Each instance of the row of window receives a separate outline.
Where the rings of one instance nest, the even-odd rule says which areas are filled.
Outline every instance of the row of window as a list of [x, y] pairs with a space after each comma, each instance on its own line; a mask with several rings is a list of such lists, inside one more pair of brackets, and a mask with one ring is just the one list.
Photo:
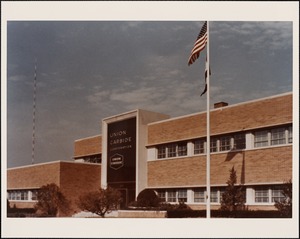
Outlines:
[[[255, 131], [253, 134], [254, 140], [254, 148], [263, 147], [274, 145], [287, 144], [292, 143], [292, 126], [288, 126], [284, 127], [278, 127], [266, 130]], [[246, 133], [238, 133], [234, 134], [226, 135], [216, 137], [216, 136], [211, 137], [210, 142], [210, 152], [217, 152], [228, 151], [233, 149], [238, 150], [246, 149]], [[157, 159], [185, 156], [189, 155], [188, 154], [188, 142], [186, 141], [176, 143], [171, 143], [157, 146]], [[206, 153], [206, 138], [192, 140], [193, 150], [194, 155]]]
[[282, 189], [279, 187], [275, 188], [271, 188], [273, 189], [268, 188], [256, 189], [255, 192], [255, 202], [258, 203], [268, 203], [272, 202], [273, 203], [277, 201], [282, 201], [284, 200], [284, 196], [282, 193]]
[[275, 128], [267, 130], [256, 131], [254, 135], [254, 147], [263, 147], [273, 145], [287, 144], [292, 143], [292, 126], [287, 126], [289, 127], [283, 127]]
[[[94, 154], [96, 155], [85, 156], [81, 158], [79, 159], [81, 159], [85, 162], [90, 163], [95, 163], [100, 164], [102, 160], [102, 155], [100, 154]], [[78, 158], [77, 159], [78, 161]]]
[[[186, 189], [168, 189], [166, 190], [157, 190], [158, 195], [162, 202], [177, 202], [175, 203], [182, 202], [187, 202], [188, 200], [188, 190]], [[206, 201], [206, 193], [205, 189], [194, 189], [192, 190], [193, 198], [192, 202], [197, 203], [205, 203]], [[220, 203], [221, 201], [221, 194], [224, 192], [225, 188], [223, 189], [217, 189], [211, 190], [211, 202], [216, 203]]]
[[12, 200], [29, 201], [35, 201], [37, 200], [37, 196], [38, 190], [34, 189], [35, 190], [9, 190], [8, 193], [8, 200]]
[[[198, 188], [196, 189], [190, 189], [191, 192], [189, 200], [188, 197], [188, 189], [165, 189], [167, 190], [161, 189], [157, 190], [158, 195], [162, 202], [179, 203], [179, 202], [200, 203], [206, 203], [206, 196], [207, 194], [205, 188]], [[254, 189], [255, 193], [254, 194], [254, 203], [273, 203], [277, 201], [281, 201], [284, 200], [284, 196], [282, 193], [282, 188], [278, 186], [271, 188], [258, 188]], [[210, 198], [212, 203], [221, 203], [222, 197], [223, 192], [224, 194], [226, 187], [220, 188], [212, 188], [211, 191]], [[245, 196], [246, 199], [246, 193], [244, 190]]]
[[182, 156], [186, 156], [187, 154], [187, 142], [184, 142], [180, 143], [175, 143], [164, 145], [158, 147], [158, 158], [175, 157]]

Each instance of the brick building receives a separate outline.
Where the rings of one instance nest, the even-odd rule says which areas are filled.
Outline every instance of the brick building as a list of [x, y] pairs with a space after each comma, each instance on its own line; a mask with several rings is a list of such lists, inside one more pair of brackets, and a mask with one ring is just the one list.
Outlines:
[[[76, 201], [79, 196], [91, 190], [95, 190], [99, 187], [101, 167], [101, 164], [82, 163], [63, 161], [56, 161], [54, 162], [44, 163], [21, 167], [12, 168], [7, 170], [7, 179], [8, 199], [11, 207], [24, 208], [32, 208], [36, 202], [37, 190], [44, 185], [54, 183], [60, 187], [60, 189], [67, 199], [71, 201], [71, 214], [75, 213], [79, 210], [76, 205]], [[66, 216], [62, 214], [59, 216]]]
[[[78, 195], [93, 188], [111, 186], [118, 189], [122, 194], [124, 206], [135, 199], [140, 191], [146, 188], [154, 189], [162, 200], [172, 203], [185, 202], [193, 208], [206, 209], [206, 111], [174, 118], [161, 114], [138, 109], [125, 113], [103, 119], [101, 123], [102, 134], [86, 138], [76, 140], [74, 144], [74, 162], [58, 162], [8, 169], [8, 196], [11, 203], [28, 203], [30, 195], [43, 184], [56, 181], [68, 198], [75, 199]], [[281, 188], [284, 182], [292, 178], [292, 150], [293, 134], [292, 93], [286, 93], [265, 98], [232, 105], [222, 102], [215, 104], [210, 113], [211, 124], [211, 209], [219, 208], [222, 193], [225, 189], [229, 175], [229, 171], [233, 166], [237, 172], [238, 184], [244, 185], [246, 196], [246, 204], [249, 209], [274, 209], [274, 201], [282, 199]], [[13, 194], [22, 190], [28, 192], [24, 200], [21, 195], [17, 201]], [[54, 170], [50, 176], [44, 175], [45, 170]]]

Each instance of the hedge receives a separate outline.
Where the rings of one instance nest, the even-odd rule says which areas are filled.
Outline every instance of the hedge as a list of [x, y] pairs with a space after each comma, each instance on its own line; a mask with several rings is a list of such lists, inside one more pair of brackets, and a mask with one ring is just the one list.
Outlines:
[[35, 213], [36, 210], [33, 208], [16, 208], [12, 207], [14, 208], [8, 208], [7, 211], [7, 217], [31, 217], [36, 216]]
[[[233, 211], [235, 212], [216, 210], [211, 210], [211, 217], [218, 218], [283, 218], [279, 211], [252, 211], [248, 210], [242, 211]], [[170, 218], [194, 218], [201, 217], [205, 218], [206, 216], [206, 210], [168, 210], [167, 213], [167, 217]]]

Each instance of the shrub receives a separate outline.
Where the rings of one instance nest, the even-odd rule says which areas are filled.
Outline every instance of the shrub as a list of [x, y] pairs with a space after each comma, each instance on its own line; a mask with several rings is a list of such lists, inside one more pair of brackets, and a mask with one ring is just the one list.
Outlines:
[[285, 183], [283, 189], [282, 188], [282, 193], [284, 196], [284, 200], [282, 201], [277, 201], [275, 202], [275, 206], [283, 217], [292, 217], [292, 182], [290, 179], [289, 181]]
[[150, 189], [143, 189], [139, 194], [137, 198], [137, 206], [142, 207], [159, 207], [160, 200], [158, 196], [157, 195], [154, 190]]
[[37, 211], [38, 215], [43, 216], [49, 216], [53, 217], [57, 216], [57, 215], [59, 211], [64, 214], [64, 213], [68, 213], [69, 209], [70, 211], [69, 205], [69, 201], [68, 201], [60, 190], [60, 189], [56, 184], [52, 183], [42, 186], [38, 192], [37, 198], [38, 202], [36, 203], [35, 208]]
[[[281, 218], [285, 217], [281, 215], [279, 211], [274, 210], [270, 211], [259, 211], [261, 210], [256, 211], [238, 210], [234, 211], [224, 210], [211, 210], [211, 217], [218, 218]], [[206, 216], [206, 210], [168, 210], [167, 213], [167, 217], [170, 218], [205, 218]]]
[[242, 186], [238, 187], [234, 185], [237, 183], [237, 176], [234, 167], [231, 168], [229, 178], [227, 182], [227, 186], [225, 192], [222, 194], [221, 207], [222, 210], [227, 210], [231, 211], [240, 210], [244, 208], [245, 198], [245, 191], [244, 191]]

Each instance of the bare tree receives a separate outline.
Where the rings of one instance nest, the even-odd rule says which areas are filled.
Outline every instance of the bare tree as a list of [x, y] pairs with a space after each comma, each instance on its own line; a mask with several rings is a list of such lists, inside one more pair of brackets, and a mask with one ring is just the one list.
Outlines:
[[79, 202], [78, 200], [77, 204], [80, 209], [94, 213], [102, 217], [105, 217], [105, 214], [110, 212], [115, 209], [117, 209], [122, 200], [121, 198], [121, 194], [118, 190], [108, 187], [109, 188], [105, 189], [100, 188], [100, 189], [96, 191], [92, 191], [83, 195], [79, 197]]

